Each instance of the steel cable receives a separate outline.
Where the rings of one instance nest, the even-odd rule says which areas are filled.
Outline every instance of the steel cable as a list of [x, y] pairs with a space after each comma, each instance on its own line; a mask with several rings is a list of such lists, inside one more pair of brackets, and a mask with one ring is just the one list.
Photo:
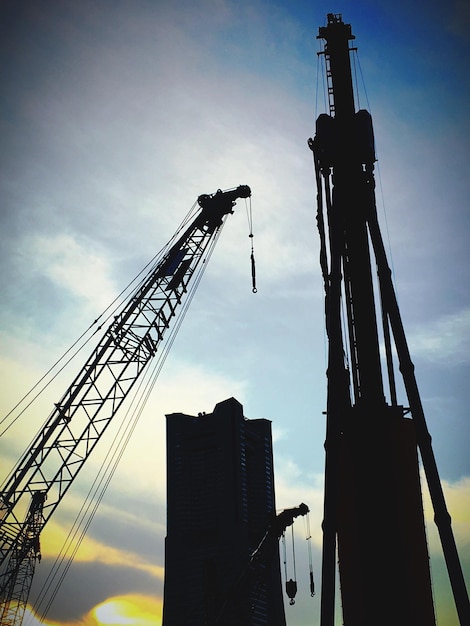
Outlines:
[[[119, 428], [97, 475], [76, 517], [74, 522], [45, 582], [38, 594], [37, 606], [33, 614], [38, 618], [41, 611], [44, 620], [82, 543], [135, 429], [158, 378], [164, 363], [173, 344], [221, 233], [221, 226], [208, 247], [205, 258], [199, 266], [186, 299], [180, 310], [174, 325], [166, 339], [159, 357], [149, 374], [145, 373], [139, 383], [124, 420]], [[136, 405], [131, 413], [132, 404]], [[45, 609], [40, 610], [45, 603]]]

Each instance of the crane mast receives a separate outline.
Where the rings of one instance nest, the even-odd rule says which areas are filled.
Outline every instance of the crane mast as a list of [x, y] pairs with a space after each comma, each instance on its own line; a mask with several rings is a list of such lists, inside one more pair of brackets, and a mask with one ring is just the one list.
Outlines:
[[188, 288], [192, 278], [199, 275], [215, 244], [226, 217], [233, 209], [237, 198], [247, 198], [252, 194], [249, 186], [241, 185], [235, 189], [198, 196], [198, 213], [189, 225], [177, 232], [125, 305], [106, 330], [85, 364], [53, 410], [46, 423], [4, 483], [0, 496], [0, 621], [3, 626], [21, 623], [28, 598], [36, 562], [40, 557], [40, 534], [119, 408], [158, 349], [173, 318], [189, 305]]
[[[356, 112], [350, 58], [351, 25], [343, 23], [341, 15], [328, 13], [326, 26], [320, 28], [318, 38], [324, 40], [329, 112], [317, 117], [315, 138], [308, 140], [314, 159], [317, 188], [317, 218], [321, 244], [320, 257], [325, 289], [326, 326], [328, 338], [327, 407], [322, 575], [321, 626], [334, 626], [336, 561], [338, 560], [344, 626], [371, 626], [379, 621], [384, 626], [435, 626], [435, 620], [419, 473], [418, 448], [428, 484], [460, 623], [470, 625], [470, 605], [421, 402], [377, 218], [374, 175], [375, 150], [371, 115], [363, 109]], [[403, 378], [407, 407], [398, 403], [394, 370], [394, 352]], [[380, 351], [381, 343], [385, 347], [384, 372]], [[373, 277], [372, 260], [377, 268], [377, 278]]]

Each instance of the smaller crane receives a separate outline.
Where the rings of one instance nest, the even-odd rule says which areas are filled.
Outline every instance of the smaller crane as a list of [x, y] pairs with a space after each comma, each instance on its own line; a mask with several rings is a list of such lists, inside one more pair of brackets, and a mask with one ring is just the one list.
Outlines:
[[[236, 188], [198, 196], [199, 208], [191, 222], [179, 229], [106, 330], [87, 361], [54, 409], [42, 429], [23, 455], [0, 490], [0, 622], [2, 626], [15, 626], [21, 624], [29, 595], [36, 563], [40, 558], [40, 533], [70, 487], [74, 479], [138, 379], [159, 348], [173, 318], [185, 313], [226, 218], [232, 212], [237, 199], [251, 197], [251, 190], [246, 184]], [[189, 283], [194, 276], [193, 289], [189, 291]]]
[[[246, 613], [246, 602], [241, 601], [250, 596], [252, 591], [258, 588], [269, 570], [270, 565], [275, 555], [279, 540], [287, 527], [292, 525], [296, 517], [308, 515], [309, 509], [306, 504], [302, 503], [297, 507], [286, 509], [273, 518], [259, 544], [252, 554], [247, 565], [227, 595], [221, 610], [213, 626], [246, 626], [250, 623]], [[253, 608], [248, 606], [249, 611]]]

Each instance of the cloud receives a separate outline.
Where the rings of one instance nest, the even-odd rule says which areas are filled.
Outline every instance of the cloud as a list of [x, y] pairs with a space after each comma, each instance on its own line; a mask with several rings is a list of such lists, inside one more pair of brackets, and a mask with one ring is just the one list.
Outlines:
[[[276, 457], [277, 506], [282, 509], [304, 501], [311, 507], [315, 546], [321, 545], [322, 475], [304, 470], [322, 457], [295, 409], [309, 403], [317, 376], [299, 349], [308, 345], [312, 326], [323, 328], [323, 304], [307, 302], [318, 270], [314, 179], [306, 139], [312, 132], [313, 86], [315, 19], [295, 7], [269, 7], [262, 2], [243, 4], [222, 0], [173, 3], [116, 3], [113, 14], [89, 1], [31, 8], [21, 34], [10, 56], [10, 80], [3, 92], [12, 119], [1, 121], [7, 126], [2, 211], [5, 330], [1, 368], [8, 405], [26, 379], [35, 381], [54, 357], [79, 334], [83, 318], [107, 305], [135, 265], [135, 273], [169, 237], [197, 195], [247, 182], [252, 188], [259, 295], [254, 307], [239, 295], [250, 288], [248, 231], [241, 202], [230, 218], [181, 332], [96, 517], [80, 564], [91, 565], [95, 548], [106, 578], [126, 557], [136, 564], [129, 578], [147, 571], [143, 542], [157, 533], [164, 545], [165, 413], [211, 411], [216, 402], [232, 396], [255, 403], [258, 412], [273, 419], [275, 439], [283, 453]], [[400, 251], [411, 260], [430, 257], [448, 270], [453, 258], [446, 250], [452, 222], [463, 208], [460, 173], [466, 161], [442, 136], [444, 125], [431, 127], [433, 139], [419, 140], [426, 116], [402, 122], [417, 94], [430, 93], [424, 81], [414, 95], [403, 91], [391, 78], [378, 114], [377, 137], [384, 147], [386, 196], [396, 203], [389, 224]], [[409, 334], [413, 354], [434, 363], [468, 363], [468, 312], [442, 318]], [[65, 388], [60, 383], [53, 395], [2, 444], [2, 463], [22, 450]], [[86, 488], [79, 478], [55, 514], [61, 525]], [[431, 277], [419, 274], [411, 287], [417, 301], [427, 302], [422, 290], [435, 291], [435, 272]], [[93, 478], [108, 444], [102, 441], [82, 472]], [[444, 109], [447, 125], [459, 126], [459, 107]], [[455, 3], [448, 16], [468, 17], [462, 3]], [[459, 229], [459, 243], [466, 259], [465, 228]], [[381, 41], [391, 60], [399, 50]], [[461, 275], [463, 262], [447, 275]], [[159, 522], [151, 526], [153, 505]], [[460, 538], [458, 516], [451, 511]], [[139, 529], [125, 538], [127, 527]], [[311, 327], [300, 323], [309, 315]]]
[[[323, 498], [324, 476], [320, 474], [312, 476], [306, 474], [292, 458], [278, 456], [276, 466], [276, 498], [278, 507], [285, 508], [298, 505], [303, 501], [309, 506], [311, 513], [314, 543], [320, 547], [322, 540], [321, 525], [323, 509]], [[451, 516], [454, 534], [457, 543], [468, 556], [469, 560], [466, 566], [470, 569], [470, 476], [465, 476], [454, 482], [445, 480], [441, 481], [448, 510]], [[435, 529], [434, 518], [434, 513], [425, 476], [422, 471], [421, 480], [425, 518], [428, 529], [431, 553], [442, 552], [439, 537]]]
[[[163, 566], [151, 562], [140, 555], [127, 549], [118, 548], [94, 539], [91, 535], [86, 534], [80, 544], [73, 558], [76, 563], [99, 563], [111, 567], [124, 567], [144, 572], [158, 579], [163, 581]], [[60, 554], [61, 546], [69, 545], [69, 530], [62, 525], [53, 520], [43, 532], [41, 536], [41, 548], [44, 558], [55, 558]], [[135, 516], [128, 528], [132, 528], [135, 533], [143, 523]], [[76, 541], [71, 544], [70, 552], [75, 547]]]
[[[322, 535], [321, 526], [323, 511], [323, 487], [324, 477], [320, 474], [310, 475], [305, 473], [299, 465], [291, 458], [276, 456], [275, 488], [276, 498], [276, 506], [280, 510], [297, 506], [304, 502], [309, 508], [309, 524], [313, 544], [317, 547], [322, 547]], [[303, 525], [298, 524], [293, 527], [299, 534], [303, 534]]]
[[[450, 583], [441, 543], [437, 527], [434, 522], [434, 513], [424, 473], [421, 478], [428, 545], [430, 555], [431, 573], [433, 584], [437, 622], [450, 626], [458, 626], [460, 622], [456, 612], [455, 603]], [[463, 476], [460, 480], [452, 482], [445, 480], [441, 481], [447, 508], [452, 520], [452, 527], [464, 579], [468, 579], [470, 572], [470, 476]]]
[[285, 438], [288, 433], [288, 429], [280, 427], [273, 426], [272, 429], [272, 438], [273, 444]]
[[[470, 569], [470, 509], [469, 505], [470, 499], [470, 476], [464, 476], [460, 480], [453, 482], [445, 480], [441, 480], [442, 487], [444, 492], [447, 508], [452, 519], [452, 526], [456, 542], [462, 549], [467, 559], [466, 567]], [[423, 500], [426, 520], [428, 528], [430, 551], [437, 554], [442, 552], [440, 541], [434, 522], [434, 513], [426, 480], [423, 474], [420, 482], [422, 482]]]
[[68, 293], [71, 298], [80, 300], [80, 306], [87, 309], [91, 307], [95, 310], [101, 311], [109, 305], [117, 294], [116, 289], [110, 278], [110, 260], [103, 254], [99, 254], [96, 249], [96, 245], [91, 242], [81, 241], [69, 234], [61, 233], [55, 233], [48, 237], [40, 236], [33, 238], [26, 245], [32, 257], [41, 259], [41, 272], [64, 291]]
[[[200, 411], [211, 412], [216, 403], [233, 395], [243, 397], [246, 381], [226, 378], [199, 365], [175, 361], [167, 368], [147, 405], [142, 418], [95, 516], [74, 558], [74, 564], [66, 578], [79, 576], [81, 564], [103, 565], [111, 581], [119, 570], [127, 572], [126, 579], [140, 580], [137, 573], [162, 581], [165, 522], [166, 486], [165, 414], [180, 412], [195, 414]], [[43, 531], [41, 537], [43, 557], [41, 576], [50, 571], [50, 565], [62, 551], [64, 545], [65, 562], [75, 549], [83, 527], [91, 521], [86, 515], [72, 540], [68, 542], [69, 531], [74, 532], [74, 521], [94, 480], [102, 468], [103, 459], [112, 447], [116, 431], [125, 415], [120, 414], [116, 418], [77, 478], [74, 484]], [[30, 424], [22, 424], [12, 435], [16, 450], [27, 445], [32, 434], [29, 429]], [[4, 438], [3, 443], [12, 458], [16, 453], [8, 447]], [[2, 454], [2, 466], [7, 464]], [[85, 583], [79, 578], [82, 588]], [[95, 492], [94, 500], [100, 496]]]
[[[306, 141], [308, 132], [301, 121], [310, 118], [306, 107], [267, 74], [260, 76], [233, 66], [230, 73], [210, 52], [216, 36], [208, 28], [203, 42], [191, 32], [191, 18], [181, 23], [181, 7], [175, 16], [169, 8], [148, 12], [140, 7], [132, 15], [132, 23], [118, 33], [107, 27], [91, 50], [87, 30], [71, 26], [79, 19], [89, 21], [82, 11], [69, 20], [73, 36], [67, 40], [67, 61], [43, 63], [43, 78], [52, 72], [55, 78], [38, 83], [32, 114], [34, 126], [40, 129], [35, 155], [23, 151], [23, 172], [37, 171], [37, 180], [28, 181], [24, 173], [20, 199], [21, 213], [29, 215], [39, 196], [42, 200], [32, 225], [36, 230], [43, 220], [58, 229], [68, 226], [90, 234], [90, 243], [112, 237], [114, 246], [127, 247], [136, 242], [150, 250], [152, 226], [174, 225], [173, 217], [199, 195], [243, 183], [251, 184], [258, 209], [259, 251], [274, 277], [299, 272], [300, 260], [309, 257], [305, 230], [296, 227], [297, 218], [304, 219], [314, 197], [313, 176]], [[214, 13], [210, 17], [217, 22], [227, 9], [228, 3], [206, 3]], [[289, 202], [285, 205], [282, 181], [290, 181]], [[196, 22], [204, 9], [189, 9], [189, 13]], [[100, 20], [108, 21], [108, 17], [95, 10]], [[224, 267], [229, 256], [218, 259]], [[135, 46], [136, 31], [139, 35], [139, 47]], [[30, 221], [24, 220], [27, 230], [31, 228]], [[117, 23], [124, 17], [118, 10]]]
[[[145, 494], [157, 492], [164, 499], [165, 485], [164, 463], [166, 458], [165, 443], [165, 415], [177, 412], [196, 414], [201, 411], [211, 412], [216, 403], [233, 396], [241, 399], [245, 396], [249, 384], [241, 372], [224, 373], [211, 368], [210, 363], [204, 365], [195, 357], [190, 357], [185, 350], [179, 353], [175, 350], [156, 380], [156, 384], [151, 394], [145, 398], [148, 387], [142, 386], [140, 400], [129, 413], [122, 407], [88, 461], [86, 469], [90, 477], [101, 468], [105, 456], [114, 439], [120, 437], [119, 430], [124, 434], [139, 410], [143, 410], [140, 422], [126, 451], [119, 475], [122, 481], [122, 489]], [[5, 384], [1, 407], [5, 415], [42, 376], [42, 362], [46, 364], [46, 352], [40, 343], [19, 340], [6, 336], [3, 346], [6, 355], [0, 359], [0, 368]], [[79, 355], [71, 365], [54, 380], [50, 388], [40, 395], [7, 433], [3, 442], [6, 448], [2, 465], [16, 461], [20, 454], [29, 444], [36, 432], [46, 420], [54, 403], [61, 397], [75, 375], [83, 356]], [[152, 377], [157, 373], [151, 368], [157, 363], [153, 363], [141, 379], [149, 385]], [[1, 431], [19, 415], [17, 411], [1, 425]], [[35, 397], [36, 392], [32, 392], [30, 399]], [[42, 383], [36, 391], [42, 388]]]
[[142, 594], [127, 594], [107, 598], [107, 599], [94, 607], [88, 612], [76, 620], [58, 621], [47, 619], [39, 620], [28, 607], [25, 614], [24, 621], [25, 626], [35, 626], [41, 624], [45, 626], [115, 626], [128, 624], [134, 626], [154, 626], [161, 624], [162, 612], [162, 599]]
[[470, 362], [470, 309], [464, 309], [459, 312], [447, 315], [433, 321], [418, 329], [414, 329], [409, 335], [410, 353], [431, 362], [443, 364], [450, 364], [459, 366]]
[[93, 609], [92, 613], [97, 619], [99, 624], [114, 626], [117, 624], [131, 624], [134, 626], [154, 626], [161, 620], [162, 614], [162, 604], [160, 600], [142, 595], [138, 596], [131, 595], [111, 598]]
[[[210, 413], [217, 403], [230, 397], [243, 398], [247, 392], [248, 382], [241, 376], [236, 377], [222, 374], [197, 362], [185, 361], [173, 354], [173, 358], [167, 361], [149, 398], [138, 424], [128, 445], [114, 480], [119, 481], [121, 491], [134, 496], [138, 493], [144, 496], [151, 493], [164, 503], [166, 496], [166, 422], [165, 416], [174, 413], [184, 413], [195, 416], [200, 412]], [[100, 462], [101, 458], [92, 461], [95, 468]]]

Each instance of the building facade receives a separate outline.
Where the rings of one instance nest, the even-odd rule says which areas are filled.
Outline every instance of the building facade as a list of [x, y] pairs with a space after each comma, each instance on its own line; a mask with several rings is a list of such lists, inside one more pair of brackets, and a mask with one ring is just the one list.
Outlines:
[[223, 612], [224, 626], [243, 624], [247, 626], [285, 626], [285, 621], [278, 547], [268, 567], [257, 567], [241, 585], [241, 575], [246, 572], [250, 557], [262, 539], [275, 512], [275, 504], [271, 421], [264, 419], [246, 420], [242, 406], [234, 397], [217, 404], [212, 414], [200, 414], [196, 417], [178, 413], [167, 415], [167, 534], [165, 548], [165, 569], [163, 626], [211, 626], [216, 624]]

